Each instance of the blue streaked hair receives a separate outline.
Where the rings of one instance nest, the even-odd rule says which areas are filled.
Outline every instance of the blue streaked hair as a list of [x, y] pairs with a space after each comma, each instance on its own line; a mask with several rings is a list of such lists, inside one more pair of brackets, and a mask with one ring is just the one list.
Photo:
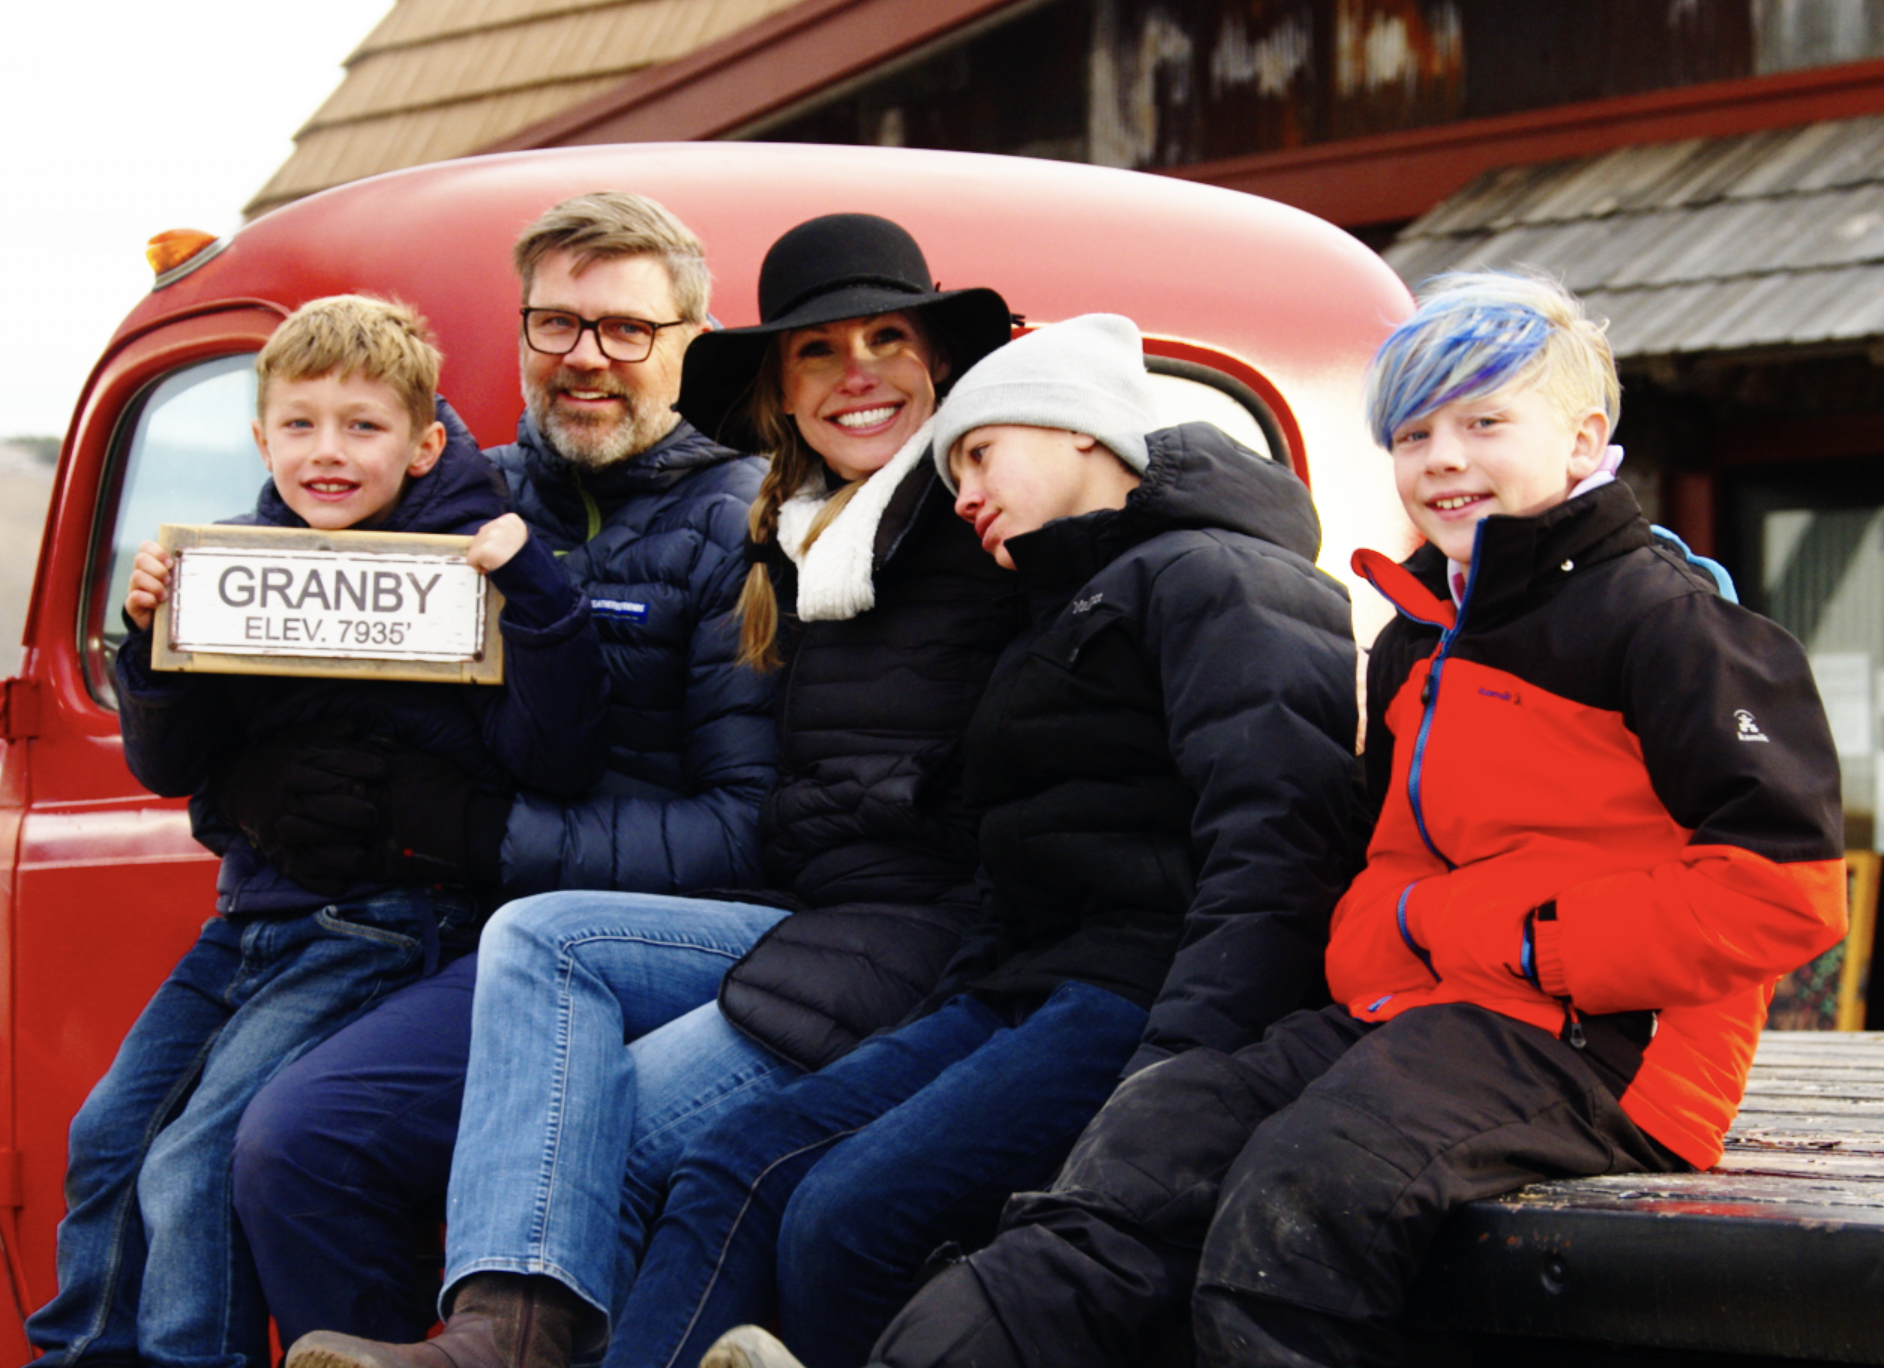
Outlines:
[[1382, 343], [1368, 370], [1365, 402], [1369, 428], [1382, 447], [1391, 450], [1393, 433], [1401, 426], [1455, 401], [1481, 398], [1519, 382], [1542, 386], [1566, 420], [1574, 423], [1593, 408], [1605, 411], [1613, 428], [1620, 414], [1620, 388], [1604, 326], [1589, 319], [1580, 301], [1555, 281], [1535, 274], [1489, 271], [1448, 273], [1428, 281], [1422, 289], [1420, 306]]

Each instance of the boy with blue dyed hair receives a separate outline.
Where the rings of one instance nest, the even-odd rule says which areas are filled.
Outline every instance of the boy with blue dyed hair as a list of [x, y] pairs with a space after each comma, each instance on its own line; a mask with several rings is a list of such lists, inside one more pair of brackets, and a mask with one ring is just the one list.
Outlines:
[[1368, 379], [1369, 424], [1392, 453], [1397, 490], [1428, 543], [1402, 564], [1362, 551], [1355, 565], [1399, 610], [1370, 655], [1367, 773], [1380, 814], [1364, 869], [1336, 907], [1326, 968], [1335, 1006], [1288, 1016], [1241, 1050], [1192, 1049], [1130, 1076], [1086, 1131], [1051, 1191], [1014, 1197], [996, 1242], [932, 1280], [879, 1340], [872, 1361], [889, 1366], [1141, 1364], [1188, 1330], [1200, 1365], [1381, 1365], [1402, 1362], [1404, 1297], [1438, 1228], [1454, 1207], [1544, 1178], [1708, 1167], [1720, 1156], [1776, 978], [1834, 944], [1845, 928], [1837, 758], [1799, 643], [1720, 593], [1714, 578], [1652, 532], [1614, 471], [1618, 381], [1603, 332], [1558, 285], [1519, 275], [1445, 277], [1379, 351]]

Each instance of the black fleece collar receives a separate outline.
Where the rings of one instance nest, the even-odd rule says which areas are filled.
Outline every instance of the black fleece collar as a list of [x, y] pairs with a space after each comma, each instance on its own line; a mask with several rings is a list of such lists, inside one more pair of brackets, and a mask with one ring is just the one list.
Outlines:
[[[1593, 566], [1651, 544], [1651, 535], [1632, 490], [1620, 481], [1614, 481], [1528, 518], [1494, 514], [1480, 522], [1465, 611], [1474, 627], [1488, 627], [1529, 610], [1540, 593], [1552, 593], [1568, 573]], [[1427, 544], [1404, 563], [1434, 593], [1449, 601], [1445, 555]]]

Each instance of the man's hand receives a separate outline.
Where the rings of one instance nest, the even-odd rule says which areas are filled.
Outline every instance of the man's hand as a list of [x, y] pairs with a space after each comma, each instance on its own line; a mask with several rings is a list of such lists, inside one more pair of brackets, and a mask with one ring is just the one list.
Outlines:
[[529, 528], [516, 513], [507, 513], [479, 528], [466, 554], [466, 561], [480, 573], [487, 574], [507, 564], [523, 547], [530, 537]]
[[[126, 613], [139, 631], [150, 630], [156, 607], [168, 598], [173, 559], [157, 542], [145, 541], [140, 546], [133, 563], [125, 606]], [[493, 523], [488, 525], [479, 535], [498, 524]]]

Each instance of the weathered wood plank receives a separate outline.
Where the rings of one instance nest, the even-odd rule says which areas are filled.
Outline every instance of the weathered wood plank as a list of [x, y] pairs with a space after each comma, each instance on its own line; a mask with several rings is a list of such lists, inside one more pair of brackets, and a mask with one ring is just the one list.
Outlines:
[[[1811, 1145], [1818, 1139], [1861, 1138], [1873, 1141], [1884, 1139], [1884, 1116], [1847, 1116], [1806, 1113], [1792, 1110], [1751, 1111], [1737, 1124], [1741, 1133], [1760, 1136], [1770, 1142]], [[1782, 1134], [1789, 1138], [1782, 1142], [1777, 1138]]]
[[1498, 1201], [1530, 1207], [1577, 1206], [1592, 1209], [1641, 1209], [1665, 1213], [1697, 1209], [1710, 1216], [1737, 1215], [1767, 1219], [1812, 1220], [1838, 1209], [1839, 1219], [1862, 1221], [1884, 1227], [1884, 1190], [1878, 1183], [1859, 1180], [1709, 1172], [1692, 1174], [1611, 1176], [1534, 1184]]
[[1787, 1113], [1799, 1115], [1823, 1115], [1835, 1118], [1860, 1117], [1884, 1117], [1884, 1097], [1855, 1097], [1843, 1092], [1816, 1095], [1804, 1090], [1750, 1093], [1740, 1108], [1743, 1115], [1761, 1115], [1775, 1113]]
[[[1884, 1153], [1852, 1153], [1841, 1150], [1809, 1151], [1790, 1147], [1774, 1149], [1744, 1147], [1730, 1143], [1715, 1171], [1724, 1174], [1754, 1173], [1795, 1176], [1804, 1178], [1841, 1177], [1873, 1180], [1884, 1185]], [[1880, 1188], [1879, 1199], [1884, 1202], [1884, 1188]]]
[[1836, 1096], [1867, 1100], [1884, 1098], [1884, 1069], [1876, 1075], [1864, 1075], [1850, 1069], [1809, 1075], [1802, 1072], [1756, 1074], [1749, 1079], [1747, 1093], [1748, 1097], [1799, 1096]]

